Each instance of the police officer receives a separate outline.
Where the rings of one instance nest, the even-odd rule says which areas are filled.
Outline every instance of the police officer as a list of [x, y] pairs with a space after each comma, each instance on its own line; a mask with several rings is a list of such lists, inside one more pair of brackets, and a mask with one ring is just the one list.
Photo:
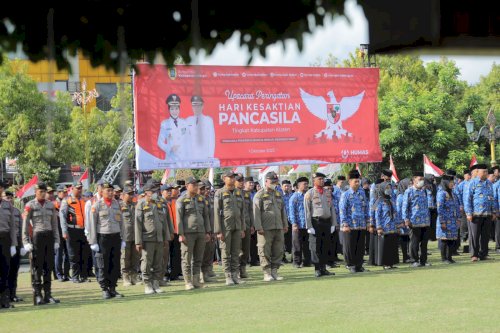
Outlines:
[[469, 243], [471, 255], [471, 261], [475, 262], [479, 260], [488, 260], [488, 251], [489, 229], [492, 220], [496, 218], [496, 213], [498, 210], [498, 204], [494, 199], [492, 184], [487, 180], [488, 174], [488, 170], [486, 164], [478, 164], [472, 167], [477, 170], [477, 177], [472, 179], [464, 191], [464, 208], [469, 226]]
[[87, 221], [85, 219], [85, 202], [82, 198], [82, 192], [83, 184], [80, 182], [73, 185], [71, 195], [62, 201], [59, 213], [60, 226], [62, 231], [63, 237], [66, 241], [68, 249], [72, 273], [71, 279], [73, 283], [79, 283], [87, 281], [87, 261], [89, 257], [89, 253], [90, 249], [84, 232]]
[[[60, 238], [57, 223], [57, 213], [53, 203], [45, 199], [47, 187], [45, 183], [40, 182], [35, 185], [35, 198], [26, 204], [24, 213], [23, 230], [23, 241], [24, 247], [27, 252], [32, 252], [32, 261], [33, 289], [35, 296], [35, 305], [40, 305], [48, 303], [59, 303], [59, 301], [51, 296], [51, 274], [54, 264], [54, 250], [58, 250]], [[42, 274], [43, 276], [43, 286], [44, 296], [42, 299]], [[32, 229], [32, 235], [30, 235], [30, 226]]]
[[190, 290], [203, 287], [200, 280], [201, 265], [206, 242], [210, 240], [211, 232], [208, 208], [209, 204], [203, 195], [198, 194], [198, 181], [193, 177], [186, 178], [187, 190], [177, 199], [176, 210], [178, 224], [179, 240], [181, 244], [182, 270], [185, 283], [185, 289]]
[[428, 201], [426, 189], [424, 187], [424, 178], [422, 172], [414, 172], [412, 180], [413, 185], [406, 190], [403, 198], [402, 211], [402, 217], [405, 222], [406, 227], [410, 227], [410, 255], [413, 261], [413, 267], [422, 267], [426, 265], [427, 261], [427, 247], [429, 239], [430, 227], [431, 222], [430, 217], [430, 212], [428, 208]]
[[[19, 302], [24, 300], [16, 294], [17, 290], [18, 273], [20, 265], [20, 257], [25, 255], [27, 253], [22, 246], [22, 219], [20, 211], [15, 207], [13, 207], [13, 212], [17, 237], [16, 255], [11, 256], [9, 273], [8, 278], [8, 286], [10, 294], [10, 301], [15, 302]], [[13, 193], [9, 191], [5, 191], [4, 194], [5, 195], [2, 199], [7, 201], [11, 203], [13, 202]]]
[[346, 264], [352, 274], [366, 271], [362, 266], [363, 262], [363, 257], [365, 250], [365, 240], [367, 228], [369, 221], [369, 212], [368, 208], [369, 204], [364, 191], [360, 185], [360, 176], [358, 170], [353, 170], [349, 172], [349, 184], [350, 188], [342, 194], [339, 207], [341, 227], [343, 231], [343, 248]]
[[240, 279], [239, 275], [240, 261], [239, 256], [241, 249], [241, 239], [245, 237], [245, 231], [246, 227], [245, 223], [243, 197], [241, 190], [235, 188], [235, 173], [228, 171], [222, 175], [225, 184], [223, 188], [216, 191], [214, 198], [214, 230], [220, 243], [221, 255], [226, 281], [226, 285], [231, 285], [243, 283]]
[[[11, 257], [15, 256], [17, 252], [18, 241], [16, 224], [14, 214], [13, 206], [9, 201], [1, 199], [0, 202], [0, 306], [3, 308], [13, 308], [13, 305], [10, 304], [10, 300], [8, 288], [8, 276], [10, 269]], [[3, 181], [0, 181], [0, 195], [4, 190], [5, 185]]]
[[[203, 282], [213, 282], [216, 280], [212, 279], [217, 276], [216, 275], [213, 270], [213, 265], [215, 250], [215, 243], [216, 239], [212, 231], [209, 240], [205, 244], [204, 254], [202, 264], [201, 266]], [[214, 206], [213, 197], [211, 193], [212, 184], [207, 179], [199, 183], [199, 194], [203, 196], [207, 202], [208, 206], [210, 225], [210, 230], [214, 231]]]
[[332, 193], [324, 189], [324, 179], [327, 177], [321, 173], [313, 174], [314, 187], [307, 191], [304, 197], [304, 206], [306, 227], [309, 234], [309, 245], [312, 261], [315, 267], [315, 276], [320, 277], [324, 275], [335, 275], [325, 268], [328, 261], [328, 253], [331, 248], [331, 236], [334, 232], [337, 221], [333, 200]]
[[248, 278], [248, 274], [246, 270], [246, 267], [250, 253], [250, 244], [251, 236], [254, 232], [253, 204], [251, 196], [251, 192], [253, 189], [253, 183], [245, 182], [245, 177], [241, 174], [237, 174], [235, 178], [236, 182], [236, 188], [242, 191], [243, 197], [244, 210], [245, 222], [246, 227], [245, 230], [245, 236], [242, 240], [242, 245], [240, 257], [240, 278]]
[[275, 189], [279, 183], [278, 175], [273, 172], [267, 172], [265, 178], [265, 186], [260, 190], [256, 194], [253, 201], [254, 225], [258, 235], [258, 247], [260, 259], [260, 264], [264, 273], [264, 281], [269, 282], [275, 280], [279, 281], [284, 278], [278, 275], [278, 270], [281, 264], [284, 251], [284, 235], [288, 230], [288, 221], [284, 203], [281, 193]]
[[181, 98], [176, 94], [171, 94], [167, 97], [166, 104], [167, 104], [170, 117], [161, 123], [157, 144], [166, 154], [165, 159], [176, 161], [184, 160], [189, 157], [191, 140], [190, 139], [189, 127], [185, 119], [179, 118], [180, 112], [180, 108]]
[[123, 239], [125, 242], [125, 247], [122, 251], [121, 256], [121, 269], [123, 282], [123, 286], [126, 287], [134, 285], [138, 282], [137, 273], [137, 269], [139, 265], [140, 258], [139, 253], [136, 249], [135, 244], [135, 204], [133, 201], [134, 194], [135, 192], [133, 187], [125, 185], [123, 193], [123, 199], [120, 204], [123, 220]]
[[144, 186], [145, 197], [138, 202], [136, 206], [135, 217], [135, 240], [136, 248], [141, 254], [141, 270], [145, 287], [145, 294], [163, 293], [164, 292], [160, 287], [160, 280], [163, 279], [163, 250], [164, 246], [168, 246], [168, 240], [170, 236], [167, 219], [163, 212], [163, 205], [159, 202], [158, 192], [161, 184], [151, 179]]
[[57, 187], [57, 194], [54, 202], [53, 202], [56, 208], [58, 221], [58, 225], [60, 237], [60, 245], [59, 249], [55, 253], [55, 278], [62, 282], [69, 281], [70, 271], [70, 263], [69, 258], [68, 247], [64, 238], [63, 237], [63, 233], [61, 227], [59, 214], [62, 203], [66, 197], [66, 190], [64, 186], [61, 185]]
[[107, 182], [102, 183], [102, 198], [98, 200], [92, 205], [91, 212], [89, 241], [91, 249], [96, 252], [96, 261], [99, 272], [97, 279], [102, 290], [102, 295], [103, 299], [107, 299], [117, 297], [123, 297], [123, 295], [116, 291], [117, 281], [120, 274], [120, 264], [121, 250], [126, 246], [123, 240], [123, 220], [121, 210], [118, 201], [114, 199], [113, 186]]

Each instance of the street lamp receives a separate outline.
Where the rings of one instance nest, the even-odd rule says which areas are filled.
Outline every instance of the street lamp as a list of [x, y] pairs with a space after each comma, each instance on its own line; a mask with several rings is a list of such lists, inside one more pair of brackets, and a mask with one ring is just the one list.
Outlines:
[[98, 92], [94, 89], [87, 91], [87, 86], [85, 78], [81, 85], [81, 92], [74, 92], [72, 95], [72, 100], [82, 107], [84, 118], [84, 133], [85, 155], [85, 165], [87, 169], [90, 169], [90, 159], [89, 142], [88, 131], [89, 133], [88, 122], [88, 113], [86, 107], [91, 101], [99, 96]]
[[496, 118], [494, 112], [491, 107], [486, 118], [486, 125], [482, 126], [478, 132], [474, 131], [474, 122], [470, 116], [468, 118], [465, 124], [467, 133], [471, 141], [477, 142], [481, 137], [488, 139], [490, 143], [491, 157], [491, 165], [494, 166], [496, 165], [495, 152], [495, 145], [496, 139], [500, 139], [500, 126], [496, 126]]

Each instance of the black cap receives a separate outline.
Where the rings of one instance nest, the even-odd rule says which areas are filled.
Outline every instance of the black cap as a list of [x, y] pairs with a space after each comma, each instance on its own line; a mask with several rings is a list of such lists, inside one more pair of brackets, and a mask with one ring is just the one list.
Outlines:
[[223, 174], [222, 172], [221, 179], [224, 179], [226, 177], [235, 177], [236, 175], [233, 171], [229, 170], [230, 171], [225, 171]]
[[191, 98], [191, 103], [194, 105], [199, 105], [204, 103], [203, 98], [201, 96], [197, 95], [193, 95]]
[[119, 191], [123, 191], [123, 189], [118, 185], [114, 185], [113, 187], [114, 191], [121, 192]]
[[144, 191], [153, 191], [153, 192], [158, 190], [159, 188], [159, 182], [158, 182], [153, 179], [149, 179], [143, 187]]
[[445, 173], [446, 175], [455, 176], [457, 175], [457, 172], [456, 171], [452, 169], [449, 169], [445, 171]]
[[279, 182], [279, 179], [276, 173], [272, 171], [267, 173], [266, 172], [265, 178], [270, 180], [274, 182]]
[[188, 177], [187, 179], [186, 177], [185, 183], [188, 184], [194, 184], [192, 185], [196, 184], [197, 185], [199, 181], [200, 180], [195, 179], [197, 178], [192, 177]]
[[106, 181], [104, 181], [102, 185], [102, 187], [106, 189], [110, 188], [113, 189], [113, 185], [110, 183]]
[[342, 175], [340, 175], [337, 177], [337, 181], [345, 181], [346, 179], [346, 177]]
[[47, 188], [47, 192], [50, 193], [54, 192], [54, 189], [52, 187], [48, 186]]
[[493, 168], [489, 168], [488, 170], [488, 174], [491, 174], [489, 175], [494, 174], [494, 169]]
[[384, 169], [383, 171], [382, 169], [382, 174], [388, 177], [392, 177], [393, 173], [392, 170], [388, 169]]
[[5, 193], [5, 196], [13, 196], [13, 192], [6, 190], [8, 191], [3, 192]]
[[486, 169], [484, 170], [488, 169], [487, 165], [485, 164], [477, 164], [471, 168], [472, 171], [472, 168], [477, 169]]
[[73, 182], [73, 187], [78, 188], [82, 188], [83, 186], [82, 182]]
[[332, 186], [332, 184], [333, 184], [331, 179], [327, 178], [329, 179], [325, 179], [324, 184], [324, 186]]
[[288, 180], [283, 180], [282, 183], [282, 185], [289, 184], [291, 185], [291, 182]]
[[236, 175], [235, 173], [235, 180], [239, 182], [243, 182], [244, 181], [244, 177], [241, 173], [237, 173]]
[[179, 96], [176, 94], [171, 94], [167, 97], [166, 102], [166, 104], [170, 106], [175, 105], [180, 105], [181, 100]]
[[424, 173], [421, 171], [414, 171], [413, 174], [414, 177], [424, 177]]
[[354, 169], [349, 172], [349, 179], [358, 179], [360, 178], [360, 174], [359, 174], [358, 170]]
[[322, 173], [318, 172], [317, 172], [312, 175], [314, 179], [315, 178], [326, 178], [326, 175]]
[[307, 182], [308, 184], [309, 180], [307, 177], [306, 177], [299, 177], [296, 181], [297, 184], [303, 182]]
[[132, 194], [136, 191], [135, 190], [132, 186], [127, 185], [125, 186], [124, 187], [123, 192], [126, 194]]
[[177, 180], [176, 183], [177, 185], [182, 186], [186, 185], [186, 182], [183, 180]]
[[43, 182], [39, 182], [35, 185], [35, 189], [44, 190], [46, 191], [47, 189], [47, 185]]
[[245, 177], [244, 181], [247, 182], [254, 182], [254, 180], [252, 176], [248, 177]]

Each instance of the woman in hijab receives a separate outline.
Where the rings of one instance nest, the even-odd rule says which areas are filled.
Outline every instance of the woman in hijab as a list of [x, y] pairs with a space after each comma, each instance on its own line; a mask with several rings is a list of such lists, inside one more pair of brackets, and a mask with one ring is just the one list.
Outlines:
[[395, 264], [399, 263], [398, 248], [398, 239], [397, 216], [396, 205], [393, 199], [391, 182], [384, 181], [377, 186], [376, 191], [377, 198], [375, 202], [375, 219], [378, 238], [378, 249], [377, 264], [384, 267], [384, 269], [393, 269]]
[[441, 240], [441, 258], [443, 263], [450, 264], [455, 262], [452, 258], [452, 254], [455, 247], [455, 243], [458, 237], [459, 222], [458, 224], [460, 213], [458, 200], [454, 195], [452, 190], [454, 186], [453, 177], [446, 175], [442, 178], [436, 197], [437, 208], [436, 238]]
[[403, 263], [411, 263], [412, 261], [409, 255], [409, 248], [410, 242], [409, 233], [410, 231], [408, 227], [406, 227], [404, 221], [402, 217], [402, 211], [403, 197], [405, 192], [412, 183], [410, 178], [406, 178], [401, 180], [398, 184], [398, 192], [396, 201], [397, 219], [397, 223], [400, 227], [399, 232], [399, 243], [402, 251]]

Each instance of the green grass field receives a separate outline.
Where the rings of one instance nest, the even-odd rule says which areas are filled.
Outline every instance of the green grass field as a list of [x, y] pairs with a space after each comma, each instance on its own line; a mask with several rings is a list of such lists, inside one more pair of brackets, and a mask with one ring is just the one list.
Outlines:
[[[332, 277], [313, 278], [313, 268], [294, 269], [289, 263], [279, 270], [286, 280], [279, 282], [264, 283], [259, 267], [250, 267], [251, 277], [245, 285], [225, 287], [222, 276], [202, 290], [184, 291], [182, 282], [173, 282], [162, 295], [143, 296], [143, 285], [117, 289], [127, 297], [103, 301], [96, 282], [77, 285], [67, 282], [53, 282], [53, 295], [61, 299], [62, 304], [34, 307], [31, 303], [28, 273], [21, 274], [19, 294], [26, 301], [16, 304], [16, 309], [0, 310], [0, 331], [5, 333], [18, 332], [173, 332], [428, 332], [500, 332], [500, 255], [492, 254], [495, 260], [473, 263], [464, 255], [455, 258], [458, 263], [454, 265], [442, 265], [435, 241], [430, 246], [432, 267], [414, 269], [400, 263], [399, 269], [387, 272], [378, 267], [368, 267], [370, 272], [352, 275], [343, 268], [332, 269], [337, 274]], [[221, 273], [220, 267], [216, 267], [216, 273]]]

